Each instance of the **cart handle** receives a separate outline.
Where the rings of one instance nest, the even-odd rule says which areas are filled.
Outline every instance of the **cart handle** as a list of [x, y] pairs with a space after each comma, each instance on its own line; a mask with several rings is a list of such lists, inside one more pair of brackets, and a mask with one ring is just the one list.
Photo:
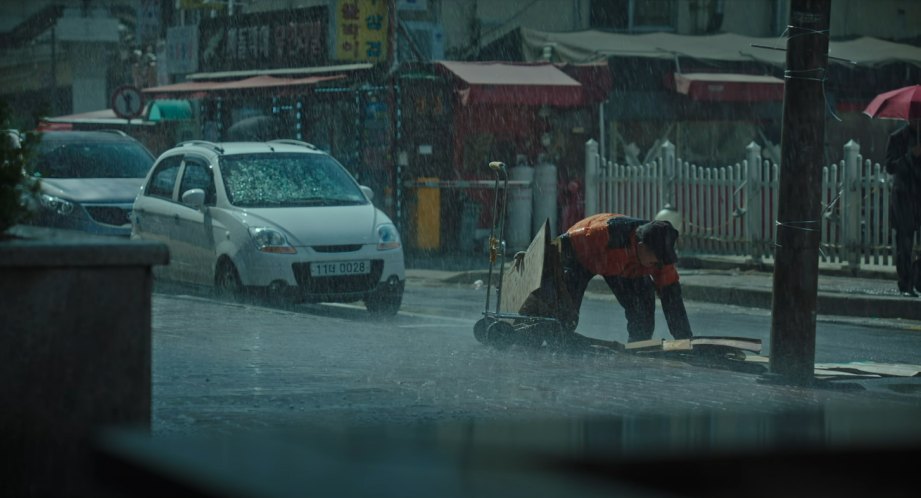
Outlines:
[[[504, 195], [507, 195], [508, 176], [505, 163], [500, 161], [492, 161], [487, 164], [496, 173], [495, 186], [495, 198], [493, 218], [493, 223], [489, 239], [489, 259], [490, 263], [487, 278], [486, 300], [484, 314], [489, 312], [491, 297], [491, 292], [493, 273], [494, 267], [497, 261], [500, 249], [503, 249], [503, 257], [505, 249], [500, 247], [504, 234], [504, 213], [506, 201], [504, 198], [500, 206], [500, 195], [499, 193], [500, 179], [504, 181]], [[501, 299], [501, 283], [503, 268], [500, 267], [500, 273], [499, 277], [500, 281], [497, 292], [497, 299]], [[501, 305], [497, 301], [496, 308], [497, 314]]]

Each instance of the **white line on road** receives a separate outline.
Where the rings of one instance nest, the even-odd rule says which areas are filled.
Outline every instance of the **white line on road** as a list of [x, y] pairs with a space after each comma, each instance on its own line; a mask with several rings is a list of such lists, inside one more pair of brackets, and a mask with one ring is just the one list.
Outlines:
[[[159, 293], [154, 294], [160, 298], [201, 302], [216, 305], [228, 306], [238, 308], [257, 308], [262, 311], [284, 314], [302, 314], [301, 312], [262, 306], [256, 304], [227, 302], [204, 297], [185, 294], [172, 295]], [[430, 313], [423, 313], [401, 310], [398, 314], [402, 316], [433, 320], [453, 322], [460, 324], [464, 324], [472, 327], [476, 320], [469, 318], [458, 318]], [[365, 306], [348, 303], [319, 303], [316, 305], [326, 307], [365, 311]], [[424, 325], [414, 325], [398, 325], [405, 328], [412, 327], [424, 327]]]
[[[416, 318], [422, 318], [433, 319], [443, 321], [453, 321], [453, 322], [466, 324], [473, 326], [476, 320], [468, 319], [464, 319], [451, 317], [432, 314], [427, 314], [401, 310], [397, 313], [402, 316], [406, 316]], [[324, 303], [323, 306], [346, 308], [353, 309], [364, 309], [363, 306], [345, 303]], [[414, 327], [416, 326], [421, 327], [424, 325], [411, 325]], [[400, 325], [400, 327], [408, 327], [410, 326]]]

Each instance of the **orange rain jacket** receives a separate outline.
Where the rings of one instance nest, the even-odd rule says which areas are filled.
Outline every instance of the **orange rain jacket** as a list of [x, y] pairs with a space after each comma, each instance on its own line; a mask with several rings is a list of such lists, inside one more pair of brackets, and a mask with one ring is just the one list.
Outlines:
[[637, 252], [636, 227], [647, 222], [619, 214], [600, 213], [581, 220], [570, 228], [567, 232], [574, 253], [579, 263], [587, 270], [597, 275], [630, 278], [637, 278], [647, 275], [651, 276], [656, 288], [661, 289], [679, 281], [677, 270], [672, 263], [661, 267], [644, 267], [640, 264]]

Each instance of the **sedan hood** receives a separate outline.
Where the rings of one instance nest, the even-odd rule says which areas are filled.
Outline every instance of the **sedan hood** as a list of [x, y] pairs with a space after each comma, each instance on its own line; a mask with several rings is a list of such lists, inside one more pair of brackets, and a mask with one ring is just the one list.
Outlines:
[[116, 203], [132, 203], [139, 193], [144, 180], [143, 178], [110, 178], [88, 179], [43, 179], [41, 181], [42, 192], [51, 195], [82, 203], [93, 202]]
[[370, 244], [377, 243], [377, 236], [374, 230], [378, 223], [389, 221], [371, 204], [355, 206], [278, 208], [264, 208], [248, 209], [240, 214], [244, 224], [250, 227], [270, 226], [282, 229], [288, 234], [290, 243], [295, 246], [337, 245], [352, 244]]

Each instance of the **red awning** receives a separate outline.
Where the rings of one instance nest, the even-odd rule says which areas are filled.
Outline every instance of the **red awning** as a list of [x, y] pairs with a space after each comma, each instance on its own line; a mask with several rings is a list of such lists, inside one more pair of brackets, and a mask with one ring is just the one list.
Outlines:
[[270, 76], [257, 76], [238, 80], [220, 81], [204, 81], [186, 82], [142, 89], [142, 91], [148, 98], [161, 99], [199, 99], [214, 93], [238, 90], [257, 89], [275, 89], [314, 85], [320, 82], [345, 78], [345, 74], [344, 75], [318, 76], [300, 78], [281, 78]]
[[53, 131], [69, 131], [73, 130], [73, 123], [52, 123], [41, 120], [36, 127], [36, 131], [42, 132]]
[[774, 76], [725, 73], [675, 73], [673, 83], [675, 91], [687, 95], [691, 100], [704, 101], [744, 102], [783, 101], [784, 81]]
[[156, 99], [161, 98], [167, 98], [198, 99], [207, 95], [209, 90], [213, 91], [219, 87], [217, 85], [224, 82], [185, 82], [175, 84], [152, 87], [142, 89], [142, 93], [146, 94], [147, 97]]
[[583, 105], [583, 89], [579, 82], [570, 77], [552, 64], [519, 64], [495, 62], [490, 63], [441, 61], [438, 64], [463, 82], [463, 87], [458, 89], [463, 104], [504, 104], [527, 105], [547, 105], [561, 107], [570, 107]]
[[586, 104], [594, 104], [605, 101], [608, 97], [613, 87], [613, 78], [606, 59], [604, 61], [586, 64], [560, 63], [554, 65], [581, 84], [583, 88], [583, 97]]

